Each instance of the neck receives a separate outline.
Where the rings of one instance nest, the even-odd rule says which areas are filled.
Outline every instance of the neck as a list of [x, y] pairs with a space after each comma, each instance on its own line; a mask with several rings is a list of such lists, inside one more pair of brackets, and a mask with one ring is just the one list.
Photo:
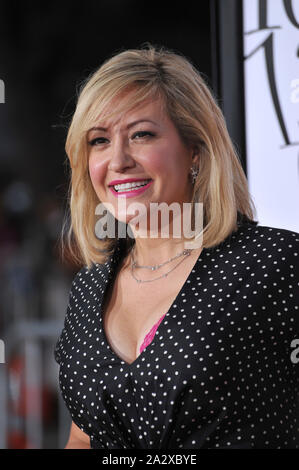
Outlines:
[[[187, 248], [185, 245], [187, 240], [181, 239], [141, 239], [137, 238], [135, 241], [134, 250], [134, 258], [137, 263], [142, 266], [152, 266], [160, 264], [170, 259], [183, 252]], [[191, 255], [198, 257], [202, 250], [202, 247], [198, 248], [191, 249]], [[173, 263], [178, 262], [174, 260]]]
[[150, 266], [160, 264], [170, 259], [183, 252], [184, 249], [191, 248], [191, 255], [199, 255], [202, 250], [202, 244], [199, 237], [192, 247], [191, 244], [192, 238], [185, 238], [200, 233], [201, 227], [195, 227], [195, 230], [191, 229], [191, 203], [185, 211], [189, 211], [182, 215], [183, 210], [178, 214], [169, 210], [168, 218], [161, 216], [161, 220], [157, 219], [157, 228], [154, 223], [152, 228], [151, 223], [151, 217], [156, 215], [155, 209], [151, 209], [150, 216], [141, 218], [140, 222], [129, 224], [132, 233], [135, 240], [134, 251], [134, 259], [139, 265]]

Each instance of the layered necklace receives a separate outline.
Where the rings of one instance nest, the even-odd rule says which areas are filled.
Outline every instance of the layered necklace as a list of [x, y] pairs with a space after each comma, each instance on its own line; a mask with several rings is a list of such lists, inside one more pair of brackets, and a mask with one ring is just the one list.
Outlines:
[[[142, 266], [140, 265], [135, 261], [133, 252], [135, 251], [135, 247], [134, 247], [131, 253], [131, 273], [134, 279], [139, 283], [152, 282], [159, 279], [167, 277], [167, 275], [175, 269], [183, 262], [186, 257], [190, 256], [192, 249], [184, 249], [182, 252], [166, 261], [160, 264], [152, 266]], [[184, 258], [173, 268], [166, 273], [160, 276], [153, 279], [147, 280], [142, 280], [137, 278], [134, 274], [134, 269], [139, 268], [149, 269], [153, 271], [155, 271], [159, 269], [163, 266], [180, 257], [180, 256], [184, 256]]]

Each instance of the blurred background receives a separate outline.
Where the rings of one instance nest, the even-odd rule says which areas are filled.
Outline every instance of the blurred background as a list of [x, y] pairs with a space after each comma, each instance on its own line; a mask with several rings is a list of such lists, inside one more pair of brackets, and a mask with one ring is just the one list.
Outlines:
[[69, 180], [69, 169], [64, 147], [68, 125], [75, 108], [78, 88], [82, 80], [112, 54], [124, 49], [137, 47], [147, 41], [175, 48], [189, 56], [206, 75], [211, 79], [211, 47], [209, 2], [202, 2], [200, 14], [195, 16], [192, 5], [183, 7], [181, 2], [151, 2], [146, 4], [136, 0], [101, 0], [84, 2], [20, 2], [8, 0], [1, 2], [0, 29], [0, 79], [5, 83], [5, 102], [0, 105], [0, 282], [0, 335], [5, 345], [5, 364], [0, 364], [0, 448], [61, 448], [66, 444], [70, 422], [68, 412], [61, 400], [58, 388], [58, 366], [54, 360], [53, 349], [63, 326], [70, 286], [74, 275], [81, 268], [59, 259], [59, 238], [67, 205], [67, 191]]
[[[241, 0], [201, 0], [195, 9], [196, 2], [168, 1], [102, 0], [83, 2], [18, 2], [14, 0], [2, 0], [0, 19], [0, 280], [0, 404], [0, 448], [63, 448], [67, 441], [71, 419], [60, 395], [58, 384], [58, 366], [54, 360], [54, 347], [63, 326], [72, 278], [81, 267], [60, 258], [59, 239], [64, 218], [68, 211], [67, 194], [70, 173], [64, 146], [68, 125], [75, 108], [78, 88], [83, 80], [113, 54], [125, 49], [138, 47], [145, 42], [166, 46], [185, 55], [202, 73], [224, 112], [231, 137], [239, 153], [244, 170], [248, 174], [250, 148], [245, 136], [252, 132], [251, 115], [246, 118], [246, 103], [252, 102], [244, 77], [244, 37], [244, 8], [255, 25], [252, 31], [270, 33], [277, 29], [277, 23], [272, 25], [264, 22], [273, 2], [249, 0], [246, 6]], [[256, 191], [256, 201], [263, 219], [269, 224], [296, 229], [295, 224], [299, 224], [297, 211], [294, 224], [282, 219], [284, 210], [269, 213], [262, 199], [262, 191], [252, 186]], [[278, 139], [284, 138], [284, 148], [295, 150], [295, 173], [290, 162], [291, 174], [295, 174], [294, 191], [298, 191], [298, 143], [288, 134], [282, 132], [282, 119], [278, 120], [271, 103], [268, 111], [279, 125], [277, 131]], [[253, 162], [251, 163], [251, 186], [256, 181]], [[297, 31], [295, 11], [288, 11], [293, 14], [292, 28]], [[268, 86], [270, 97], [273, 101], [273, 87]], [[264, 76], [265, 83], [270, 84], [269, 77]]]

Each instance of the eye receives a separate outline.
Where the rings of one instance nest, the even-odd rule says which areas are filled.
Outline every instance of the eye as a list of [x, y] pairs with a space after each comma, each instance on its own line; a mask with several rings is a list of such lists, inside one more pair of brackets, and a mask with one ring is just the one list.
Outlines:
[[[134, 133], [132, 137], [133, 138], [135, 138], [137, 136], [143, 137], [148, 136], [154, 136], [154, 134], [148, 131], [139, 131], [135, 133]], [[138, 138], [137, 140], [139, 140]]]
[[[91, 146], [96, 146], [105, 143], [106, 140], [107, 142], [107, 139], [103, 137], [98, 137], [89, 141], [88, 144]], [[140, 137], [141, 138], [148, 136], [152, 137], [155, 135], [151, 132], [147, 131], [139, 131], [135, 133], [134, 133], [132, 137], [133, 139], [136, 137], [138, 137], [138, 141]]]
[[96, 137], [98, 138], [93, 139], [88, 142], [89, 145], [93, 146], [103, 143], [103, 140], [108, 140], [102, 137]]

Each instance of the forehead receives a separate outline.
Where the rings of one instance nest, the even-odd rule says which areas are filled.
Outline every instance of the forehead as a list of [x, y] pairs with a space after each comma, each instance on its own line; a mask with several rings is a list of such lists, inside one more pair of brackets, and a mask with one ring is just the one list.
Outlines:
[[154, 97], [143, 100], [135, 105], [134, 93], [131, 93], [124, 96], [120, 96], [112, 99], [100, 114], [97, 119], [97, 123], [106, 128], [118, 125], [127, 124], [133, 121], [146, 118], [158, 121], [162, 121], [168, 118], [165, 109], [165, 102], [159, 97]]

